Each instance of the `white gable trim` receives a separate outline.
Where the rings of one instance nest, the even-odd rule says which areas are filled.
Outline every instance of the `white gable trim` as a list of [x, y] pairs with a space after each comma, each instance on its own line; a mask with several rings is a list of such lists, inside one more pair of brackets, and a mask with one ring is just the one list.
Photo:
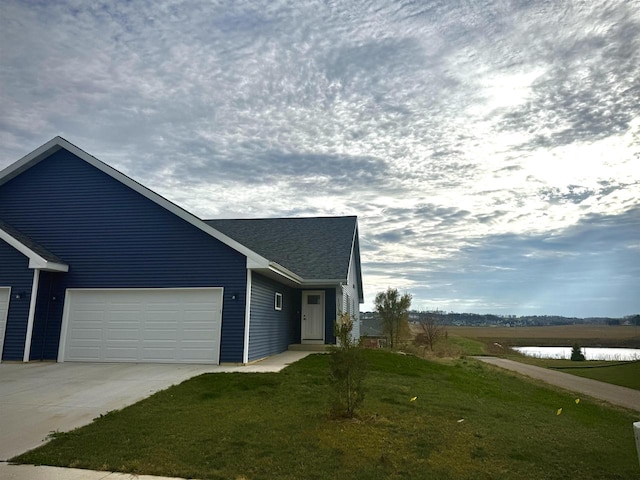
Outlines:
[[269, 262], [269, 269], [274, 272], [297, 284], [303, 283], [303, 278], [286, 268], [275, 262]]
[[356, 218], [356, 225], [354, 231], [352, 242], [349, 265], [347, 279], [351, 278], [351, 267], [355, 268], [356, 284], [357, 284], [355, 288], [358, 296], [358, 303], [363, 305], [364, 301], [364, 293], [362, 289], [362, 278], [361, 261], [359, 257], [360, 256], [356, 257], [356, 242], [358, 242], [358, 254], [359, 252], [359, 237], [358, 222]]
[[66, 272], [69, 270], [69, 266], [65, 264], [47, 260], [12, 236], [1, 228], [0, 229], [0, 238], [24, 255], [29, 259], [29, 263], [28, 267], [32, 269], [37, 269], [61, 272]]
[[[208, 225], [197, 217], [144, 186], [77, 147], [61, 137], [57, 136], [48, 142], [0, 172], [0, 186], [52, 154], [63, 148], [147, 198], [199, 229], [247, 257], [247, 268], [271, 268], [272, 262]], [[286, 276], [285, 272], [278, 269], [273, 270], [280, 274]]]

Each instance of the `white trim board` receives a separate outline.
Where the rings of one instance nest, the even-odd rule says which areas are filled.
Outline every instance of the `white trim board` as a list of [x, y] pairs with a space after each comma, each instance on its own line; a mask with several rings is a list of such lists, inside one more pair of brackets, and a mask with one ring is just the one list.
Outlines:
[[66, 272], [70, 269], [68, 265], [47, 260], [11, 235], [0, 227], [0, 239], [1, 239], [24, 255], [29, 259], [29, 263], [28, 267], [32, 269], [38, 269], [61, 272]]
[[[8, 319], [9, 306], [11, 301], [11, 287], [0, 287], [0, 362], [2, 358], [5, 335], [6, 331], [6, 327]], [[6, 302], [3, 298], [3, 294], [7, 293], [6, 294]]]

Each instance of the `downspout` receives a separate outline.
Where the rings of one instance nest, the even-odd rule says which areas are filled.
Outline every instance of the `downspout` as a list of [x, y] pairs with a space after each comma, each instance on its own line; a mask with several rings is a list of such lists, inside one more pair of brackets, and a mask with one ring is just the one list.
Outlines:
[[244, 340], [243, 351], [243, 363], [248, 365], [249, 361], [249, 342], [250, 320], [251, 304], [252, 282], [252, 270], [247, 268], [247, 279], [246, 288], [245, 303], [246, 301], [245, 310]]
[[34, 269], [33, 281], [31, 294], [29, 311], [23, 358], [23, 362], [29, 362], [33, 329], [38, 290], [40, 271], [39, 269]]

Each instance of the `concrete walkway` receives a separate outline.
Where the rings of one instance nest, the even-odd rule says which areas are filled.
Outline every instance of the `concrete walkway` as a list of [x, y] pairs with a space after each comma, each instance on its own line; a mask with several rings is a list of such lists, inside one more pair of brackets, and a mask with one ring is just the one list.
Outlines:
[[552, 385], [557, 386], [569, 391], [582, 394], [633, 410], [640, 412], [640, 391], [573, 375], [558, 371], [496, 357], [484, 357], [476, 356], [475, 359], [540, 380]]
[[43, 466], [21, 465], [9, 465], [6, 463], [0, 463], [0, 479], [5, 480], [183, 480], [172, 477], [162, 477], [146, 475], [137, 475], [112, 472], [97, 471]]
[[203, 373], [260, 373], [277, 372], [312, 353], [308, 351], [287, 351], [246, 366], [134, 364], [40, 363], [0, 364], [0, 479], [24, 480], [75, 479], [102, 479], [115, 480], [135, 478], [151, 480], [159, 477], [123, 475], [115, 473], [21, 465], [9, 465], [6, 460], [45, 443], [50, 433], [56, 431], [65, 432], [87, 424], [100, 415], [135, 403], [159, 391]]

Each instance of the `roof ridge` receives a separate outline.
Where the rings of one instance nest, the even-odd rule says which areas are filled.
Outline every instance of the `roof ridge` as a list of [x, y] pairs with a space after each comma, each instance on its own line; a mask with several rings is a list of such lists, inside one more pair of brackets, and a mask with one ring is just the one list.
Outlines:
[[204, 222], [211, 221], [244, 221], [267, 220], [294, 220], [317, 219], [335, 219], [352, 218], [356, 219], [358, 215], [340, 215], [336, 216], [326, 215], [324, 216], [314, 216], [292, 217], [263, 217], [241, 218], [219, 218], [203, 219]]

